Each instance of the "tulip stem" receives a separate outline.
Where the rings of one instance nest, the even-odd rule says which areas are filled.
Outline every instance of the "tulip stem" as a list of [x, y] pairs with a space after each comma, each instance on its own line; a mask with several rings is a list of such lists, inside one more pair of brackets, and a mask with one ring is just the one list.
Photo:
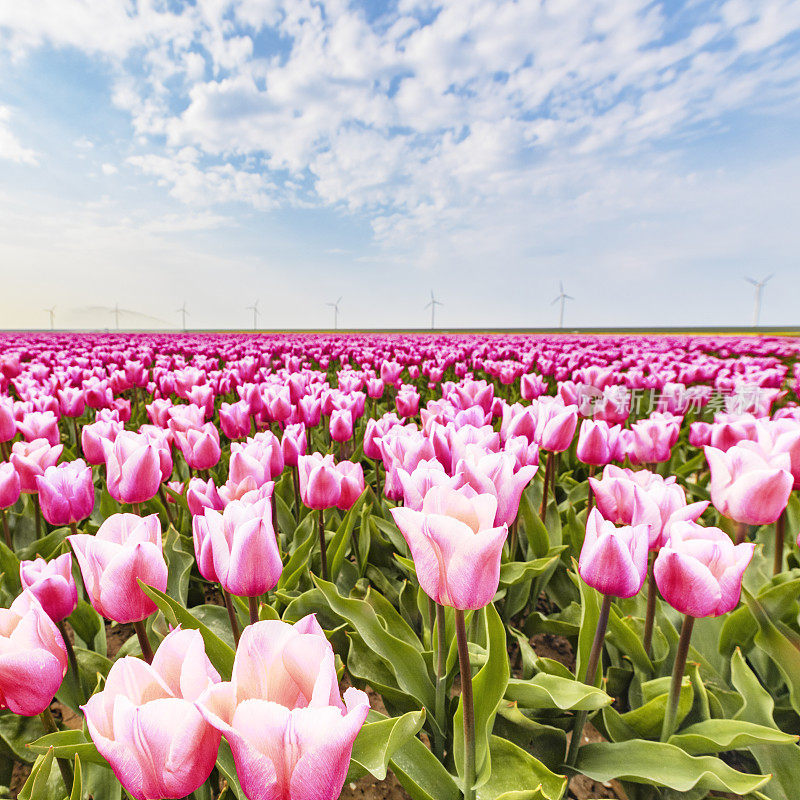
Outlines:
[[[70, 762], [63, 758], [56, 758], [68, 795], [71, 794], [74, 780], [73, 772]], [[56, 733], [58, 728], [49, 707], [47, 707], [41, 712], [40, 717], [44, 728], [47, 733]]]
[[2, 454], [2, 461], [8, 461], [9, 456], [7, 447], [5, 442], [0, 441], [0, 454]]
[[37, 540], [42, 538], [42, 522], [41, 511], [38, 494], [32, 494], [34, 509], [35, 522], [36, 536]]
[[169, 508], [168, 500], [163, 484], [159, 484], [159, 497], [164, 506], [166, 517], [169, 525], [174, 526], [174, 519], [171, 512]]
[[511, 526], [509, 542], [509, 561], [512, 562], [516, 560], [517, 540], [518, 535], [517, 531], [518, 523], [518, 518], [515, 518]]
[[248, 597], [248, 602], [250, 621], [251, 624], [254, 624], [259, 621], [259, 605], [257, 596]]
[[323, 580], [328, 581], [329, 579], [328, 570], [327, 555], [325, 539], [324, 516], [323, 509], [320, 508], [318, 518], [318, 529], [321, 553], [321, 576]]
[[63, 639], [67, 652], [69, 664], [75, 676], [78, 687], [81, 702], [85, 702], [84, 690], [82, 684], [78, 665], [74, 649], [69, 637], [67, 628], [63, 619], [55, 623]]
[[773, 575], [778, 575], [783, 569], [783, 558], [786, 520], [786, 510], [784, 509], [775, 524], [775, 549], [773, 567]]
[[646, 612], [643, 639], [643, 645], [648, 658], [651, 657], [652, 640], [656, 607], [657, 593], [657, 589], [654, 574], [654, 565], [655, 559], [653, 554], [650, 554], [648, 565], [648, 588]]
[[227, 611], [236, 647], [238, 647], [240, 636], [240, 630], [231, 598], [230, 594], [222, 588], [221, 590], [225, 606]]
[[[612, 599], [612, 595], [604, 595], [600, 610], [597, 624], [583, 681], [587, 685], [594, 686], [600, 661], [604, 639], [608, 623]], [[588, 716], [588, 711], [579, 711], [575, 718], [571, 739], [566, 761], [567, 765], [574, 766], [580, 746], [584, 727]]]
[[553, 453], [548, 451], [545, 466], [545, 471], [543, 485], [543, 492], [540, 513], [541, 522], [545, 522], [548, 492], [553, 461]]
[[438, 728], [434, 743], [437, 756], [440, 760], [444, 760], [446, 721], [445, 715], [446, 709], [446, 658], [447, 654], [446, 645], [446, 628], [445, 609], [443, 605], [436, 603], [435, 608], [437, 643], [437, 669], [435, 693], [435, 718]]
[[670, 691], [661, 734], [661, 741], [666, 742], [674, 732], [675, 721], [677, 716], [682, 681], [685, 669], [694, 622], [694, 617], [685, 614], [681, 630], [672, 675]]
[[736, 527], [735, 542], [737, 545], [742, 543], [746, 540], [749, 530], [749, 524], [742, 522], [738, 522]]
[[153, 657], [153, 652], [152, 647], [147, 636], [146, 630], [143, 620], [132, 622], [137, 635], [144, 660], [148, 663], [152, 663]]
[[5, 542], [9, 549], [13, 551], [14, 549], [7, 517], [5, 509], [0, 509], [0, 517], [2, 517], [3, 530], [4, 534]]
[[471, 668], [464, 614], [463, 610], [455, 609], [455, 622], [461, 681], [461, 688], [463, 708], [464, 748], [464, 775], [463, 792], [464, 800], [475, 800], [475, 758], [476, 754], [474, 708], [472, 678]]
[[[592, 485], [587, 480], [588, 488], [587, 511], [587, 516], [591, 513], [594, 503], [594, 494], [592, 489]], [[595, 465], [589, 465], [589, 477], [592, 478], [594, 477], [596, 469]]]
[[72, 417], [72, 428], [74, 436], [75, 442], [75, 447], [76, 457], [80, 457], [81, 454], [80, 449], [80, 438], [78, 430], [77, 421], [76, 417]]
[[290, 468], [294, 492], [294, 506], [296, 523], [299, 525], [300, 519], [300, 507], [299, 478], [298, 469], [296, 466]]

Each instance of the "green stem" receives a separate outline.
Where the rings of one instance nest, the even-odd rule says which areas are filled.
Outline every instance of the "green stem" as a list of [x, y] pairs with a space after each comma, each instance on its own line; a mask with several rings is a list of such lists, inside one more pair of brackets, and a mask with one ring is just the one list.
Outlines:
[[143, 657], [148, 664], [152, 662], [154, 654], [146, 632], [144, 621], [135, 621], [133, 625], [138, 638]]
[[248, 597], [248, 602], [250, 619], [250, 623], [254, 624], [259, 621], [259, 615], [258, 598], [255, 596], [251, 597]]
[[516, 560], [517, 541], [518, 531], [517, 533], [518, 519], [515, 518], [511, 526], [509, 542], [509, 561], [512, 562]]
[[0, 440], [0, 455], [2, 455], [2, 461], [8, 461], [9, 457], [8, 449], [6, 443]]
[[69, 663], [75, 677], [79, 692], [81, 704], [86, 700], [76, 657], [64, 620], [61, 620], [55, 623], [63, 639], [67, 652]]
[[[588, 489], [587, 512], [587, 517], [591, 512], [593, 508], [594, 502], [594, 496], [591, 483], [587, 481]], [[594, 477], [596, 470], [595, 465], [589, 465], [589, 477]]]
[[5, 542], [9, 549], [13, 552], [14, 549], [10, 531], [7, 517], [5, 509], [0, 509], [0, 517], [2, 517], [3, 532], [4, 534]]
[[476, 754], [474, 708], [472, 678], [469, 651], [463, 610], [454, 609], [458, 652], [461, 678], [461, 686], [463, 709], [464, 747], [464, 776], [463, 792], [464, 800], [475, 800], [475, 775], [476, 769], [475, 758]]
[[648, 573], [648, 589], [645, 621], [643, 639], [643, 646], [648, 657], [651, 656], [652, 641], [657, 595], [657, 588], [654, 575], [654, 570], [655, 554], [649, 554]]
[[[71, 764], [68, 760], [61, 758], [56, 758], [65, 785], [68, 797], [71, 794], [74, 780]], [[47, 707], [41, 712], [40, 716], [44, 728], [47, 733], [56, 733], [58, 728], [49, 707]]]
[[437, 668], [435, 694], [435, 717], [439, 730], [434, 743], [437, 757], [442, 761], [444, 759], [446, 722], [446, 658], [447, 654], [446, 645], [446, 629], [445, 608], [437, 603], [435, 609], [437, 641]]
[[[604, 595], [599, 615], [596, 629], [583, 682], [588, 685], [594, 686], [602, 652], [603, 643], [607, 627], [612, 599], [612, 595]], [[588, 716], [588, 711], [581, 711], [576, 715], [566, 763], [572, 767], [575, 763], [580, 745], [584, 726]]]
[[749, 525], [746, 523], [738, 522], [736, 526], [735, 543], [736, 545], [743, 543], [746, 539], [749, 532]]
[[685, 614], [681, 630], [672, 675], [669, 697], [661, 734], [661, 741], [666, 742], [674, 732], [675, 722], [677, 714], [682, 681], [685, 669], [694, 622], [694, 617]]
[[778, 575], [783, 569], [783, 558], [785, 534], [786, 516], [786, 509], [784, 509], [775, 524], [775, 547], [773, 567], [773, 575]]
[[543, 523], [545, 521], [548, 493], [550, 480], [550, 476], [553, 460], [553, 453], [548, 451], [545, 466], [545, 471], [543, 485], [543, 492], [540, 510], [540, 517]]
[[165, 513], [167, 518], [168, 524], [174, 527], [174, 519], [172, 513], [170, 509], [168, 500], [163, 484], [159, 484], [159, 490], [158, 488], [159, 497], [165, 509]]
[[230, 594], [221, 588], [224, 602], [229, 619], [236, 647], [238, 647], [240, 636], [240, 629]]
[[323, 580], [328, 581], [329, 579], [326, 547], [325, 540], [325, 534], [323, 510], [320, 508], [318, 516], [318, 529], [321, 553], [321, 576]]
[[36, 536], [37, 540], [42, 538], [42, 522], [41, 509], [39, 501], [38, 494], [32, 494], [34, 509], [35, 522]]

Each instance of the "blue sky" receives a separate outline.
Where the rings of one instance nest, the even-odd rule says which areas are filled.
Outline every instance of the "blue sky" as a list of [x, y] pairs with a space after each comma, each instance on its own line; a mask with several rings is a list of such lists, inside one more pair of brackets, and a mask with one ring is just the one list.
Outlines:
[[742, 277], [775, 274], [764, 293], [763, 323], [796, 324], [800, 279], [800, 140], [800, 4], [797, 0], [649, 2], [642, 0], [394, 0], [195, 0], [32, 0], [0, 4], [0, 327], [45, 327], [53, 304], [57, 327], [112, 326], [110, 308], [119, 303], [125, 327], [175, 327], [185, 301], [191, 326], [229, 328], [252, 324], [251, 304], [258, 298], [262, 325], [271, 328], [330, 326], [333, 312], [324, 304], [342, 295], [340, 322], [345, 327], [413, 327], [427, 325], [426, 302], [432, 290], [443, 302], [437, 317], [443, 326], [548, 326], [556, 324], [558, 281], [576, 298], [567, 306], [567, 326], [746, 324], [752, 319], [753, 292]]

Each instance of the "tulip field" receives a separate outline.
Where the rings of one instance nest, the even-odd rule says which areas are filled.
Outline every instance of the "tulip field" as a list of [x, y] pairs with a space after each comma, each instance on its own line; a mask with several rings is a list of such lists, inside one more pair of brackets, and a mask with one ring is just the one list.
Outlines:
[[0, 796], [34, 800], [235, 800], [333, 800], [340, 797], [493, 800], [738, 798], [796, 800], [800, 791], [800, 421], [800, 340], [786, 337], [568, 335], [54, 334], [0, 334]]

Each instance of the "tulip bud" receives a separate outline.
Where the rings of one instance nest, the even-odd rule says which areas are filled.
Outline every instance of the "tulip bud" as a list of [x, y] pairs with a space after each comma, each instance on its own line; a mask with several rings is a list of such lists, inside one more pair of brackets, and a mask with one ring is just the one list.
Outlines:
[[80, 522], [91, 514], [95, 503], [95, 498], [91, 467], [87, 466], [81, 458], [75, 461], [48, 467], [41, 476], [36, 477], [42, 515], [46, 521], [53, 525], [64, 526]]
[[20, 579], [22, 588], [30, 591], [37, 599], [46, 613], [56, 623], [69, 616], [77, 606], [77, 588], [72, 573], [72, 557], [70, 553], [66, 553], [48, 562], [40, 557], [30, 561], [21, 561], [20, 566]]

